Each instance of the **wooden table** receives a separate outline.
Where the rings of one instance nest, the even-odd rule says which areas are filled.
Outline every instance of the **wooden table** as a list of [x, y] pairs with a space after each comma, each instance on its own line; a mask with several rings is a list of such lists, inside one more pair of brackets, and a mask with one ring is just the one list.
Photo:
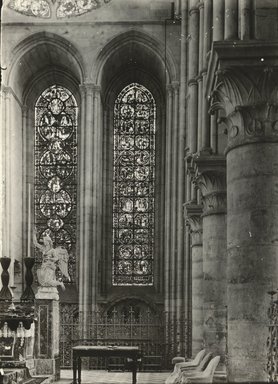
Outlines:
[[110, 357], [108, 356], [123, 357], [130, 358], [132, 361], [131, 365], [132, 371], [132, 384], [136, 384], [137, 362], [139, 355], [139, 348], [131, 346], [83, 346], [79, 345], [81, 346], [76, 346], [72, 348], [73, 354], [73, 384], [77, 384], [76, 376], [76, 372], [78, 372], [78, 384], [81, 384], [81, 358], [84, 357]]

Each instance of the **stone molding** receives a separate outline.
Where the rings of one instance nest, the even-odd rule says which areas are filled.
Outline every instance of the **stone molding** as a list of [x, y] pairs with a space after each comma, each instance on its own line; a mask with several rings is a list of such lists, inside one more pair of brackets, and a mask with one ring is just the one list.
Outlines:
[[235, 147], [256, 142], [278, 142], [278, 46], [276, 41], [272, 48], [268, 43], [271, 53], [262, 48], [258, 43], [241, 43], [233, 47], [233, 55], [228, 51], [232, 49], [230, 44], [214, 44], [214, 48], [209, 67], [206, 93], [210, 103], [210, 113], [214, 113], [220, 109], [225, 112], [225, 116], [219, 120], [226, 125], [228, 136], [228, 144], [226, 152]]
[[203, 205], [203, 212], [202, 216], [206, 216], [214, 214], [221, 214], [226, 213], [227, 209], [226, 184], [226, 161], [224, 157], [219, 155], [210, 155], [208, 151], [204, 151], [191, 155], [190, 163], [191, 161], [190, 168], [186, 168], [190, 171], [192, 181], [201, 192]]
[[203, 231], [202, 228], [202, 214], [203, 210], [201, 205], [194, 204], [190, 202], [184, 204], [184, 215], [186, 224], [189, 228], [189, 232], [191, 236], [192, 247], [195, 246], [202, 246], [203, 241], [202, 236]]

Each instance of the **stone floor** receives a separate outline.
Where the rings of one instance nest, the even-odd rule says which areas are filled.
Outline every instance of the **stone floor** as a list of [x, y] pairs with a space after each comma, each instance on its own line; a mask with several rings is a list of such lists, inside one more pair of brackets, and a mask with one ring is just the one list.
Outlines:
[[[132, 384], [132, 372], [109, 372], [101, 370], [82, 370], [82, 384]], [[165, 380], [171, 372], [137, 372], [137, 384], [164, 384]], [[72, 370], [61, 370], [61, 380], [54, 384], [68, 384], [72, 382]]]
[[[82, 384], [132, 384], [132, 372], [110, 372], [102, 370], [82, 370]], [[169, 376], [170, 372], [137, 372], [137, 384], [165, 384], [165, 379]], [[61, 370], [61, 379], [54, 384], [68, 384], [72, 383], [72, 370]], [[226, 383], [226, 378], [224, 372], [216, 372], [213, 382], [216, 383]]]

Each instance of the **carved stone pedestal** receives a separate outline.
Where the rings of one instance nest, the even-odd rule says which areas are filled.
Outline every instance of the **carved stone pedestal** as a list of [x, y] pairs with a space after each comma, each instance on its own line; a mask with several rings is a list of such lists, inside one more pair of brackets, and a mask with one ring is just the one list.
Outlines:
[[40, 287], [35, 297], [35, 303], [37, 323], [36, 330], [35, 357], [34, 363], [37, 375], [47, 375], [52, 376], [54, 380], [58, 380], [60, 376], [59, 340], [59, 299], [58, 292], [56, 287]]

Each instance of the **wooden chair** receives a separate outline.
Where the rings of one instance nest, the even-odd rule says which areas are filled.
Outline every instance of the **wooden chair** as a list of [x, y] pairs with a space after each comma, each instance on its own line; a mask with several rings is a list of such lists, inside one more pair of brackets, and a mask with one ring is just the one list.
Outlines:
[[182, 377], [182, 379], [181, 384], [196, 383], [213, 383], [213, 377], [218, 364], [220, 360], [220, 356], [215, 356], [209, 363], [205, 370], [193, 376], [189, 377]]
[[176, 363], [173, 371], [168, 377], [165, 381], [165, 384], [174, 384], [176, 380], [180, 376], [181, 370], [181, 368], [185, 368], [183, 369], [190, 368], [196, 368], [201, 362], [205, 355], [205, 349], [204, 349], [200, 351], [192, 361]]

